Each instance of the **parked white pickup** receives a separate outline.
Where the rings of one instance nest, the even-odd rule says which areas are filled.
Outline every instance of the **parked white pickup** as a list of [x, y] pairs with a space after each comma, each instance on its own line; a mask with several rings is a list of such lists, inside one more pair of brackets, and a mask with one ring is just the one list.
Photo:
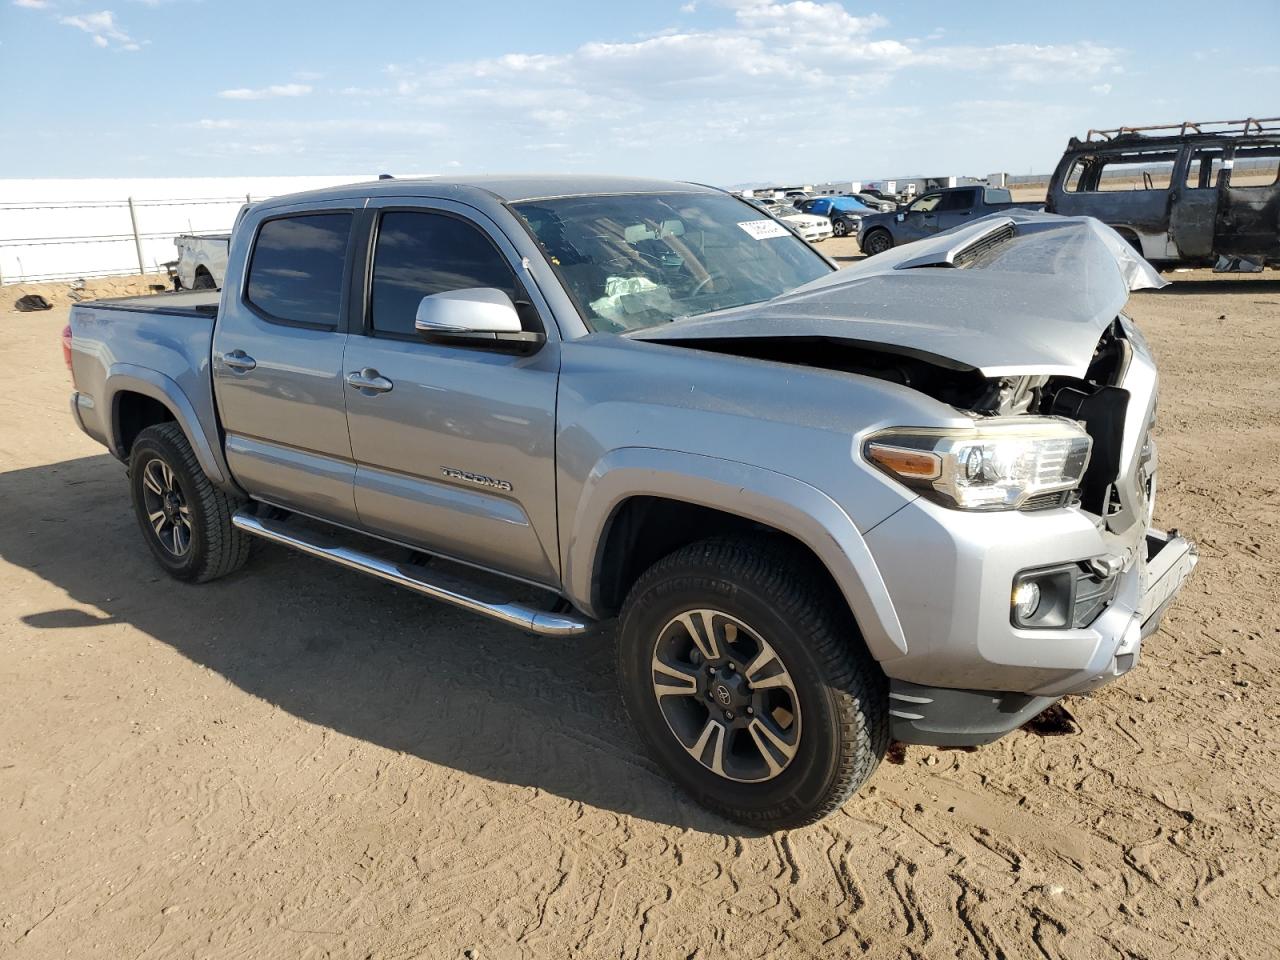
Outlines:
[[174, 241], [179, 255], [176, 269], [179, 289], [221, 289], [226, 271], [230, 233], [216, 234], [190, 234], [177, 236]]

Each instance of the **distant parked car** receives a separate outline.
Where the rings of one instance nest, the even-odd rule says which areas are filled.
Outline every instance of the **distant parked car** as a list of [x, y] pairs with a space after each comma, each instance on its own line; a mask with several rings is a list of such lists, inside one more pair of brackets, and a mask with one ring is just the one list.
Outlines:
[[886, 193], [876, 188], [865, 188], [859, 192], [859, 196], [864, 196], [873, 198], [884, 202], [897, 204], [897, 197]]
[[878, 207], [870, 206], [855, 197], [842, 195], [811, 198], [796, 205], [801, 212], [830, 217], [833, 211], [838, 210], [863, 215], [878, 212]]
[[878, 193], [863, 191], [852, 195], [866, 205], [880, 212], [895, 212], [898, 206], [896, 199], [890, 198]]
[[810, 243], [818, 243], [833, 236], [833, 225], [827, 217], [804, 213], [787, 203], [770, 199], [752, 198], [747, 201], [762, 209], [791, 226], [803, 239]]
[[934, 234], [969, 223], [984, 216], [1015, 208], [1042, 209], [1044, 204], [1013, 202], [1009, 190], [979, 186], [966, 186], [930, 191], [895, 213], [883, 213], [863, 217], [859, 238], [859, 247], [868, 255], [879, 254], [895, 246], [926, 238]]
[[862, 215], [845, 211], [835, 210], [829, 217], [832, 227], [833, 235], [837, 237], [856, 236], [861, 232]]
[[1091, 130], [1083, 140], [1073, 137], [1049, 184], [1046, 209], [1058, 214], [1092, 216], [1113, 227], [1149, 261], [1167, 263], [1214, 263], [1219, 256], [1240, 257], [1261, 264], [1280, 262], [1280, 118]]

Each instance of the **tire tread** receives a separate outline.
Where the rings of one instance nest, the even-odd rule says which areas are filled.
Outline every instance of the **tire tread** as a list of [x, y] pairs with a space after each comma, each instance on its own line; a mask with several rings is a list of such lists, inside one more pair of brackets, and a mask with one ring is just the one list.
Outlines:
[[201, 566], [188, 578], [191, 582], [204, 583], [228, 575], [243, 566], [248, 560], [252, 545], [252, 537], [232, 525], [231, 516], [240, 505], [240, 500], [225, 493], [209, 481], [181, 427], [174, 421], [151, 425], [140, 432], [134, 446], [145, 438], [153, 438], [170, 449], [193, 480], [194, 493], [200, 504], [201, 514], [207, 520], [201, 532], [205, 543]]
[[[776, 828], [795, 828], [816, 822], [839, 809], [872, 774], [889, 747], [889, 726], [887, 714], [887, 684], [883, 674], [861, 641], [855, 622], [843, 598], [811, 555], [791, 543], [763, 536], [759, 538], [713, 538], [686, 545], [655, 563], [638, 578], [628, 593], [621, 620], [625, 624], [628, 610], [649, 590], [692, 566], [706, 570], [713, 579], [730, 581], [755, 590], [804, 635], [833, 692], [842, 735], [835, 779], [816, 805], [794, 812], [783, 809], [760, 812], [749, 818]], [[704, 795], [698, 800], [721, 814], [740, 821], [747, 819], [741, 811], [718, 803]]]

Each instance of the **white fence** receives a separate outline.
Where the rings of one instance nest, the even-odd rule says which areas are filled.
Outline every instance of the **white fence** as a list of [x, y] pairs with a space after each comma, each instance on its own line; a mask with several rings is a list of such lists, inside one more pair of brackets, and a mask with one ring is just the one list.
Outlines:
[[189, 178], [58, 180], [0, 180], [0, 283], [35, 282], [161, 271], [161, 264], [177, 257], [172, 239], [180, 233], [228, 232], [242, 204], [277, 195], [375, 178], [367, 175], [248, 178]]

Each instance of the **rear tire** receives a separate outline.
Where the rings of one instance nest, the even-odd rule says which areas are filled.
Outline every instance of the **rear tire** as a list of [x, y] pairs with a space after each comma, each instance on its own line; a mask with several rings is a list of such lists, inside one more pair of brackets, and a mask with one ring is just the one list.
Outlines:
[[676, 783], [702, 805], [730, 819], [759, 828], [782, 829], [813, 823], [839, 808], [871, 775], [889, 746], [887, 683], [866, 649], [843, 600], [813, 559], [788, 545], [762, 539], [704, 540], [679, 549], [647, 570], [631, 589], [621, 614], [618, 635], [619, 676], [624, 703], [643, 743]]
[[870, 257], [885, 252], [894, 246], [893, 238], [890, 233], [882, 228], [878, 228], [871, 231], [862, 242], [862, 250]]
[[133, 505], [143, 536], [157, 562], [175, 579], [191, 582], [204, 582], [222, 577], [242, 567], [249, 557], [252, 537], [231, 525], [231, 516], [241, 503], [215, 487], [204, 474], [185, 435], [176, 423], [168, 422], [147, 427], [140, 432], [130, 451], [130, 483]]

